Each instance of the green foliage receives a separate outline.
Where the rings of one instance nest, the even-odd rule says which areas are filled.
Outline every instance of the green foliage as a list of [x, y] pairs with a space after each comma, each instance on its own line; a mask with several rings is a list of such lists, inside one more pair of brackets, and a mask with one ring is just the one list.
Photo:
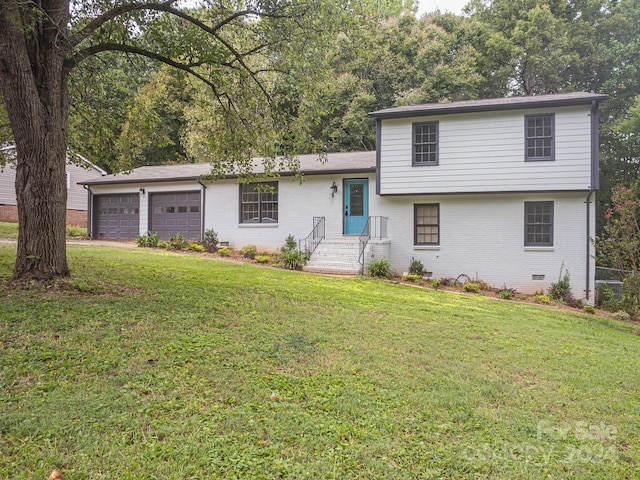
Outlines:
[[229, 257], [231, 254], [232, 250], [230, 247], [226, 246], [224, 247], [222, 247], [217, 250], [218, 255], [222, 257]]
[[165, 249], [169, 249], [170, 247], [169, 243], [165, 241], [159, 241], [157, 245], [158, 248]]
[[137, 239], [137, 243], [138, 247], [147, 247], [154, 248], [159, 246], [160, 240], [158, 234], [153, 232], [149, 232], [143, 235], [138, 235]]
[[250, 259], [254, 259], [257, 253], [257, 247], [254, 245], [247, 245], [245, 246], [238, 252], [246, 258]]
[[253, 258], [256, 262], [257, 263], [264, 264], [269, 263], [270, 259], [270, 256], [268, 255], [257, 255]]
[[283, 250], [281, 253], [280, 259], [285, 268], [292, 270], [298, 269], [302, 267], [308, 259], [307, 255], [303, 252], [299, 250], [295, 249], [290, 249], [288, 250]]
[[187, 241], [187, 249], [188, 251], [197, 252], [205, 252], [206, 250], [204, 246], [197, 242], [191, 241]]
[[540, 303], [545, 304], [549, 304], [550, 302], [550, 296], [546, 295], [541, 292], [536, 292], [534, 295], [535, 300]]
[[200, 243], [204, 246], [207, 252], [213, 253], [217, 251], [219, 241], [217, 232], [212, 229], [206, 229]]
[[175, 250], [182, 250], [187, 248], [187, 243], [183, 235], [179, 233], [175, 233], [169, 238], [168, 243], [170, 249]]
[[69, 238], [83, 238], [87, 237], [87, 229], [86, 227], [74, 226], [67, 225], [66, 228], [66, 237]]
[[436, 290], [440, 288], [442, 284], [442, 280], [440, 279], [433, 279], [431, 282], [431, 284], [432, 288]]
[[475, 282], [466, 282], [463, 286], [463, 288], [465, 292], [474, 293], [478, 293], [480, 290], [480, 284]]
[[506, 288], [506, 286], [504, 287], [498, 291], [499, 298], [505, 300], [510, 300], [514, 298], [516, 293], [516, 290], [512, 288]]
[[281, 252], [283, 253], [287, 251], [294, 250], [298, 249], [298, 244], [293, 235], [289, 234], [286, 238], [284, 243], [281, 247]]
[[587, 313], [591, 314], [595, 314], [595, 310], [594, 307], [588, 304], [586, 304], [583, 306], [583, 310]]
[[370, 276], [375, 277], [383, 278], [387, 278], [392, 277], [393, 273], [390, 260], [383, 258], [375, 258], [368, 264], [367, 269]]
[[425, 268], [422, 262], [412, 257], [410, 261], [408, 273], [414, 275], [421, 277], [425, 274]]
[[549, 297], [554, 300], [559, 301], [570, 303], [573, 298], [570, 283], [570, 275], [569, 270], [565, 268], [564, 263], [561, 267], [558, 281], [551, 284], [549, 288]]

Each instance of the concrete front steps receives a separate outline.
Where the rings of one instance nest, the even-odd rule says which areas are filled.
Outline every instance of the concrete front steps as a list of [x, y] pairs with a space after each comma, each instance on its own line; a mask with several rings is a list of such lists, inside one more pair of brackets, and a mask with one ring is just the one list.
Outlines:
[[359, 253], [359, 236], [353, 237], [346, 237], [331, 239], [324, 239], [318, 246], [308, 262], [303, 268], [304, 271], [319, 273], [350, 275], [358, 275], [361, 267], [358, 261]]

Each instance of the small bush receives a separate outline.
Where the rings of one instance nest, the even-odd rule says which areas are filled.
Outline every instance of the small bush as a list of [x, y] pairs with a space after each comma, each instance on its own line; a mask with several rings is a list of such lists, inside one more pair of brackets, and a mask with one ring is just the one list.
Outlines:
[[559, 278], [557, 282], [551, 284], [549, 288], [549, 297], [554, 300], [567, 302], [568, 300], [572, 300], [573, 298], [570, 285], [570, 276], [569, 271], [565, 268], [563, 263], [561, 267], [560, 274]]
[[158, 234], [153, 232], [149, 232], [144, 235], [138, 235], [137, 240], [137, 245], [140, 247], [147, 247], [154, 248], [158, 247], [160, 240]]
[[409, 274], [403, 276], [403, 280], [410, 282], [416, 282], [422, 279], [421, 275], [409, 273]]
[[205, 247], [198, 243], [199, 242], [197, 242], [191, 241], [187, 242], [187, 249], [188, 251], [199, 252], [203, 252], [205, 251]]
[[217, 232], [212, 229], [206, 229], [200, 243], [204, 247], [207, 252], [211, 253], [215, 253], [217, 250], [219, 241]]
[[536, 292], [534, 295], [535, 300], [539, 303], [545, 304], [549, 304], [550, 302], [550, 296], [546, 295], [541, 292]]
[[282, 251], [281, 258], [282, 263], [285, 268], [292, 270], [298, 269], [306, 263], [307, 259], [307, 255], [303, 252], [299, 250], [295, 249], [291, 249]]
[[66, 226], [66, 237], [71, 238], [86, 237], [87, 235], [87, 229], [83, 227], [77, 226]]
[[621, 310], [614, 313], [614, 318], [618, 320], [627, 321], [629, 321], [631, 319], [631, 315], [625, 311], [623, 310]]
[[480, 284], [475, 282], [466, 282], [463, 287], [464, 291], [471, 293], [478, 293], [480, 289]]
[[177, 250], [182, 250], [186, 248], [187, 248], [187, 243], [183, 235], [179, 233], [174, 233], [170, 238], [168, 242], [169, 246], [170, 249]]
[[498, 291], [499, 298], [505, 300], [510, 300], [514, 297], [516, 293], [515, 289], [503, 287], [502, 289]]
[[588, 304], [586, 304], [583, 306], [583, 310], [587, 313], [591, 314], [595, 314], [595, 310], [594, 307]]
[[264, 264], [268, 263], [270, 259], [270, 256], [268, 255], [256, 255], [254, 258], [254, 259], [257, 263]]
[[298, 246], [297, 242], [294, 237], [294, 236], [290, 234], [286, 237], [285, 242], [281, 248], [281, 252], [285, 253], [284, 252], [292, 250], [297, 250]]
[[441, 287], [442, 281], [441, 279], [434, 279], [431, 283], [432, 288], [433, 288], [436, 290], [440, 288]]
[[229, 247], [222, 247], [217, 250], [218, 255], [219, 255], [222, 257], [229, 257], [231, 254], [231, 248]]
[[169, 249], [170, 247], [170, 246], [167, 242], [163, 241], [159, 241], [157, 245], [158, 248]]
[[419, 277], [422, 277], [425, 273], [426, 271], [422, 262], [412, 257], [409, 265], [409, 269], [408, 273], [411, 275], [415, 275]]
[[248, 259], [254, 259], [257, 253], [257, 247], [254, 245], [249, 245], [242, 247], [242, 248], [239, 253]]
[[393, 273], [391, 267], [391, 263], [388, 259], [384, 258], [376, 258], [368, 265], [367, 270], [369, 274], [373, 277], [387, 278], [391, 277]]

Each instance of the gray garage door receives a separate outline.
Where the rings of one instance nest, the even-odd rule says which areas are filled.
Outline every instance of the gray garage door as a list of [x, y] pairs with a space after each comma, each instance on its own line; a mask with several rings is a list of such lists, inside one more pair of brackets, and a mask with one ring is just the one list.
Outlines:
[[201, 237], [201, 200], [200, 191], [196, 192], [160, 193], [151, 194], [150, 199], [151, 205], [150, 209], [151, 213], [150, 230], [158, 234], [161, 239], [166, 240], [176, 233], [182, 234], [185, 239], [194, 240], [199, 240]]
[[114, 240], [129, 240], [136, 239], [139, 232], [139, 194], [121, 194], [119, 195], [98, 195], [94, 196], [94, 209], [93, 238], [97, 239]]

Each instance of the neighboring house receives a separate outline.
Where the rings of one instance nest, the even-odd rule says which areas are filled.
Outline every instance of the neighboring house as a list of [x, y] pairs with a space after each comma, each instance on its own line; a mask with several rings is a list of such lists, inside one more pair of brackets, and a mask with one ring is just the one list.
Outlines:
[[[66, 174], [67, 190], [67, 206], [66, 221], [67, 225], [83, 226], [87, 224], [87, 190], [77, 183], [102, 175], [106, 175], [106, 172], [89, 161], [81, 155], [75, 155], [78, 159], [73, 163], [67, 158]], [[0, 221], [17, 223], [18, 219], [16, 195], [15, 190], [15, 165], [10, 163], [0, 168]], [[15, 150], [15, 146], [3, 147], [2, 151], [11, 155]]]
[[569, 271], [574, 295], [592, 302], [594, 279], [595, 191], [598, 187], [598, 104], [608, 97], [586, 92], [395, 107], [369, 114], [377, 123], [377, 152], [331, 153], [324, 164], [311, 155], [300, 155], [300, 170], [306, 178], [302, 184], [283, 171], [281, 177], [263, 181], [268, 188], [256, 191], [253, 185], [241, 185], [233, 176], [213, 183], [200, 180], [209, 170], [208, 164], [138, 168], [129, 175], [111, 175], [85, 182], [92, 190], [90, 231], [95, 239], [132, 239], [142, 232], [157, 231], [164, 239], [177, 232], [198, 240], [205, 229], [215, 229], [221, 240], [239, 248], [250, 243], [261, 249], [277, 249], [291, 233], [313, 252], [308, 269], [323, 271], [358, 271], [358, 262], [381, 256], [389, 258], [396, 272], [406, 271], [412, 258], [419, 259], [433, 276], [455, 278], [463, 274], [498, 287], [504, 286], [528, 293], [545, 290], [558, 279], [563, 266]]

